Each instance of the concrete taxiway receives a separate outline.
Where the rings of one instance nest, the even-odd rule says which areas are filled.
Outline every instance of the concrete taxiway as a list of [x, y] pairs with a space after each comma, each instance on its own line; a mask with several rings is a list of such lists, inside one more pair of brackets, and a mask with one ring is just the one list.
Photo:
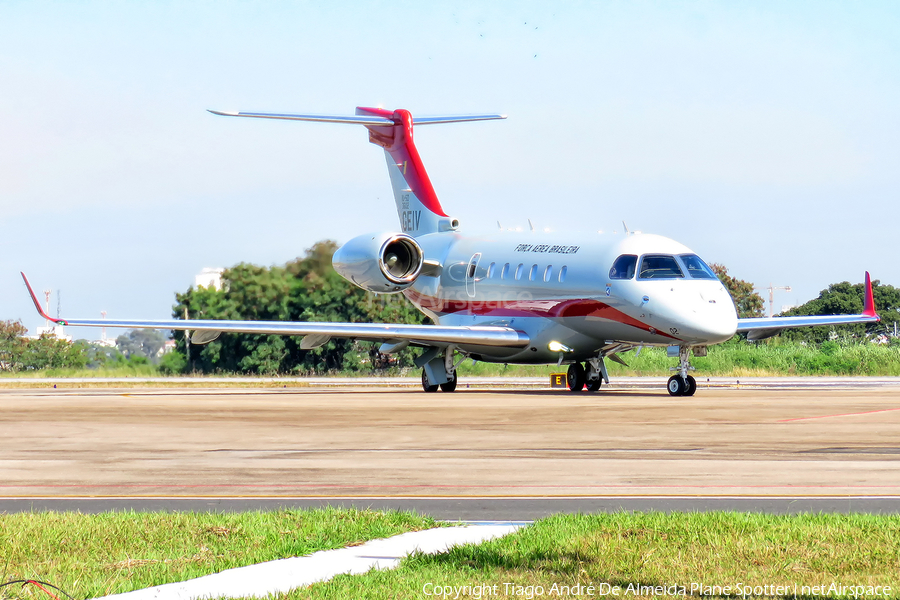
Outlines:
[[4, 389], [0, 398], [0, 510], [35, 510], [56, 503], [143, 501], [153, 503], [167, 498], [200, 504], [259, 503], [332, 502], [417, 508], [413, 501], [456, 503], [460, 518], [533, 518], [547, 512], [546, 505], [535, 505], [514, 515], [498, 513], [496, 500], [509, 506], [548, 499], [583, 510], [586, 502], [625, 509], [634, 501], [662, 510], [727, 507], [724, 500], [767, 502], [774, 512], [788, 512], [823, 501], [842, 511], [869, 505], [868, 512], [896, 512], [900, 488], [900, 386], [859, 380], [838, 386], [712, 386], [689, 398], [673, 398], [660, 389], [613, 389], [597, 394], [544, 390], [462, 390], [454, 394], [428, 394], [406, 389], [87, 389]]

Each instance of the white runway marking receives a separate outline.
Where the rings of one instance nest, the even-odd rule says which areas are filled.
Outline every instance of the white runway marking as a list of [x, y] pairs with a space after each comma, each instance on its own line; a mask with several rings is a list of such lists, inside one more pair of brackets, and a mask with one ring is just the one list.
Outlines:
[[183, 582], [168, 584], [105, 597], [105, 599], [128, 600], [196, 600], [210, 598], [264, 597], [275, 594], [284, 594], [294, 589], [329, 580], [338, 574], [362, 574], [374, 569], [395, 569], [404, 557], [416, 551], [431, 554], [444, 552], [457, 545], [482, 542], [510, 534], [520, 527], [516, 524], [440, 528], [407, 533], [385, 539], [374, 540], [358, 546], [317, 552], [308, 556], [284, 559], [233, 569]]

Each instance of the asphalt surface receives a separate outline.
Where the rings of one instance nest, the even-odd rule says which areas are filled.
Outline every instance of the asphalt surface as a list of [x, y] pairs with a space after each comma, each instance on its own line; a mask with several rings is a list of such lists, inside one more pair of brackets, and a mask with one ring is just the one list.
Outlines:
[[426, 394], [403, 387], [306, 389], [77, 389], [68, 387], [0, 390], [0, 510], [236, 510], [329, 504], [414, 510], [450, 520], [529, 520], [557, 512], [633, 510], [746, 510], [776, 513], [811, 512], [900, 512], [900, 386], [895, 381], [855, 379], [837, 382], [782, 380], [769, 385], [756, 381], [703, 387], [691, 398], [673, 398], [658, 388], [613, 387], [596, 395], [537, 389], [463, 389], [454, 394]]

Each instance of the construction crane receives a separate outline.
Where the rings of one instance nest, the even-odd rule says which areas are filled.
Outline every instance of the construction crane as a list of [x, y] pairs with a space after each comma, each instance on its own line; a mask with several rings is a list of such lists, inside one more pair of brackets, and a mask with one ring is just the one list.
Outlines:
[[770, 283], [770, 285], [767, 289], [769, 293], [769, 309], [768, 316], [770, 317], [774, 316], [774, 292], [777, 290], [782, 290], [788, 292], [792, 291], [790, 286], [775, 286]]

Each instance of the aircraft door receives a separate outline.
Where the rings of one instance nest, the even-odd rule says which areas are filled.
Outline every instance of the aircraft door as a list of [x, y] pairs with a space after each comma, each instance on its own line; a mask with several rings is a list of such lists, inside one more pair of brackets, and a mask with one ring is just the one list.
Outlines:
[[470, 297], [475, 297], [475, 287], [477, 270], [481, 257], [481, 253], [475, 253], [471, 258], [468, 264], [466, 272], [465, 282], [467, 295]]

